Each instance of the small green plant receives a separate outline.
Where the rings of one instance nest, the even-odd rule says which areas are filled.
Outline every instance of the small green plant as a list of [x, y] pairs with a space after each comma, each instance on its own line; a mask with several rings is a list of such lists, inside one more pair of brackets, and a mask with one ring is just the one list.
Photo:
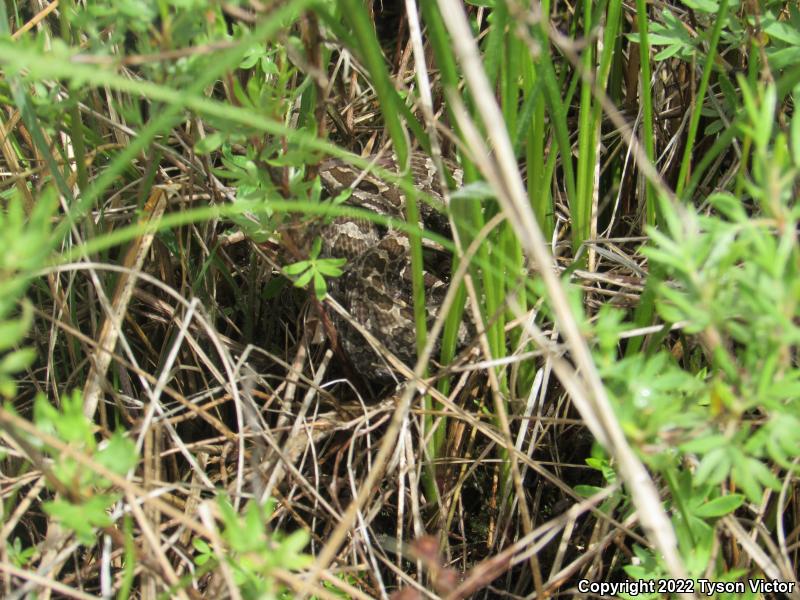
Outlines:
[[23, 548], [22, 543], [19, 537], [15, 537], [13, 541], [7, 548], [9, 559], [15, 566], [22, 568], [28, 565], [29, 562], [35, 554], [37, 550], [33, 547]]
[[327, 294], [327, 288], [326, 277], [338, 277], [342, 275], [342, 268], [347, 260], [342, 258], [318, 258], [321, 251], [321, 238], [315, 238], [308, 259], [296, 262], [283, 268], [283, 272], [293, 279], [296, 287], [303, 288], [313, 281], [313, 288], [316, 296], [319, 300], [323, 300]]
[[220, 496], [217, 503], [223, 525], [221, 538], [225, 545], [225, 552], [221, 556], [202, 539], [194, 539], [193, 544], [196, 551], [195, 562], [198, 566], [207, 566], [212, 562], [225, 561], [232, 570], [243, 597], [248, 599], [277, 598], [287, 597], [285, 588], [276, 581], [272, 573], [276, 569], [295, 571], [308, 567], [314, 558], [302, 552], [309, 542], [309, 534], [302, 529], [286, 535], [268, 531], [266, 524], [274, 513], [275, 503], [271, 500], [261, 507], [251, 501], [242, 515], [236, 513], [228, 500]]
[[0, 396], [10, 398], [14, 396], [17, 388], [14, 375], [27, 368], [35, 361], [36, 355], [34, 349], [19, 346], [27, 334], [33, 319], [32, 305], [25, 299], [25, 294], [32, 280], [32, 274], [43, 266], [52, 248], [51, 229], [51, 220], [55, 207], [56, 199], [53, 190], [48, 189], [33, 206], [24, 207], [21, 197], [14, 191], [6, 201], [5, 210], [0, 210], [0, 306], [0, 354], [0, 377]]
[[[714, 523], [749, 502], [759, 506], [768, 490], [780, 490], [779, 469], [798, 472], [791, 460], [800, 453], [800, 371], [793, 359], [800, 334], [798, 315], [800, 247], [796, 234], [800, 212], [793, 199], [800, 163], [790, 148], [800, 147], [800, 125], [795, 114], [790, 138], [774, 127], [778, 101], [775, 85], [752, 86], [740, 78], [747, 118], [740, 131], [752, 148], [751, 176], [741, 181], [745, 199], [720, 191], [707, 199], [716, 212], [701, 217], [686, 207], [664, 207], [665, 230], [650, 229], [653, 245], [643, 251], [665, 276], [656, 290], [655, 307], [666, 325], [681, 324], [682, 359], [677, 359], [658, 343], [647, 351], [614, 361], [613, 338], [620, 333], [620, 319], [602, 311], [594, 327], [598, 334], [598, 361], [622, 426], [649, 466], [666, 480], [669, 491], [667, 502], [682, 558], [691, 577], [711, 576], [716, 581], [731, 581], [747, 573], [730, 571], [721, 556], [714, 556], [718, 533]], [[664, 576], [658, 557], [645, 548], [636, 548], [637, 564], [626, 567], [627, 574], [644, 580]]]
[[[63, 493], [59, 496], [42, 504], [44, 510], [73, 532], [83, 544], [93, 544], [96, 528], [112, 525], [108, 510], [119, 498], [119, 494], [113, 491], [111, 482], [71, 457], [48, 445], [35, 436], [28, 436], [26, 441], [50, 457], [53, 461], [50, 471], [55, 479], [50, 482], [52, 488]], [[79, 390], [62, 397], [62, 406], [58, 410], [41, 394], [34, 399], [34, 422], [38, 430], [55, 437], [110, 471], [119, 475], [124, 475], [137, 464], [138, 458], [134, 444], [119, 431], [101, 444], [96, 441], [91, 423], [83, 413], [83, 398]]]

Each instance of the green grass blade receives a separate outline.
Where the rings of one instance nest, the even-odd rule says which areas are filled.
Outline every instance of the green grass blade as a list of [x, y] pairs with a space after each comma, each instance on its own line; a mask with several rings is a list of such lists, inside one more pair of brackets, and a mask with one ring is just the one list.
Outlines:
[[721, 0], [718, 13], [715, 19], [709, 43], [708, 53], [705, 59], [703, 70], [688, 128], [686, 143], [676, 187], [676, 195], [681, 198], [686, 184], [694, 148], [694, 144], [705, 98], [711, 75], [715, 65], [717, 45], [719, 41], [723, 26], [727, 22], [728, 0]]

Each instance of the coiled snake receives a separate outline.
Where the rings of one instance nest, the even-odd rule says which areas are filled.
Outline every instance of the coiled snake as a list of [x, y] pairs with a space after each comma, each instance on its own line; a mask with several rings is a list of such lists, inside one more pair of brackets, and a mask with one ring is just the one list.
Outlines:
[[[381, 342], [383, 346], [409, 367], [413, 367], [416, 361], [416, 330], [413, 311], [412, 274], [409, 240], [404, 232], [364, 219], [346, 217], [337, 217], [321, 229], [322, 256], [348, 259], [342, 277], [329, 279], [329, 292], [349, 313], [352, 317]], [[324, 188], [332, 198], [347, 188], [353, 191], [344, 204], [369, 210], [392, 219], [405, 220], [405, 197], [399, 188], [337, 159], [329, 159], [321, 163], [319, 171]], [[358, 371], [368, 379], [385, 381], [391, 378], [391, 371], [385, 361], [345, 319], [333, 317], [343, 348]], [[429, 327], [437, 316], [446, 292], [450, 266], [449, 255], [441, 249], [429, 247], [424, 250], [426, 307]], [[434, 201], [444, 205], [438, 179], [430, 159], [415, 154], [410, 162], [415, 185]], [[447, 238], [451, 234], [446, 214], [422, 201], [419, 205], [421, 226]], [[389, 157], [375, 161], [378, 166], [396, 172], [395, 159]], [[458, 184], [461, 179], [460, 172], [454, 168], [452, 175]], [[465, 327], [459, 334], [460, 342], [465, 342], [467, 332]], [[438, 341], [434, 356], [438, 355]]]

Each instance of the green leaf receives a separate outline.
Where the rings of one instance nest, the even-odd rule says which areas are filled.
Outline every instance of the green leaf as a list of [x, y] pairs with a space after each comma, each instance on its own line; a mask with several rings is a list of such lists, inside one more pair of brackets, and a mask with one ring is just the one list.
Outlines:
[[[794, 111], [791, 121], [790, 128], [790, 141], [792, 158], [796, 168], [800, 168], [800, 111]], [[796, 97], [795, 103], [798, 99]]]
[[737, 447], [729, 449], [733, 464], [732, 475], [735, 484], [743, 490], [748, 499], [752, 502], [757, 503], [761, 501], [762, 488], [751, 469], [750, 460]]
[[22, 305], [22, 315], [17, 319], [12, 319], [0, 322], [0, 351], [6, 350], [18, 344], [27, 333], [32, 323], [33, 315], [33, 309], [31, 303], [25, 299]]
[[322, 302], [327, 294], [327, 286], [325, 280], [319, 272], [314, 272], [314, 288], [316, 297]]
[[767, 56], [771, 67], [775, 69], [782, 69], [795, 64], [800, 60], [800, 47], [791, 47], [778, 50], [772, 49], [767, 49]]
[[318, 262], [317, 267], [319, 272], [324, 275], [330, 277], [340, 277], [343, 273], [341, 267], [346, 263], [346, 259], [323, 259]]
[[321, 251], [321, 247], [322, 241], [320, 237], [316, 237], [312, 243], [312, 247], [310, 253], [310, 257], [312, 260], [317, 258]]
[[29, 347], [13, 351], [5, 356], [0, 361], [0, 372], [10, 374], [18, 372], [29, 367], [35, 361], [37, 354], [35, 349]]
[[22, 543], [19, 537], [16, 537], [11, 544], [7, 546], [9, 558], [14, 565], [20, 568], [25, 568], [31, 559], [37, 552], [37, 548], [34, 546], [22, 549]]
[[735, 222], [742, 223], [746, 222], [747, 218], [747, 214], [743, 206], [742, 200], [730, 193], [726, 192], [718, 192], [710, 195], [707, 200], [713, 207], [724, 215], [730, 220]]
[[786, 22], [776, 20], [774, 16], [770, 15], [765, 15], [761, 23], [762, 31], [771, 37], [786, 43], [792, 46], [800, 46], [800, 32], [797, 28]]
[[726, 448], [717, 448], [704, 456], [699, 465], [695, 474], [695, 485], [714, 485], [724, 480], [729, 474], [732, 462], [731, 456]]
[[767, 466], [760, 460], [751, 456], [747, 462], [751, 473], [753, 474], [759, 483], [776, 491], [781, 490], [781, 482]]
[[578, 484], [573, 488], [576, 493], [581, 497], [588, 498], [598, 493], [602, 492], [604, 488], [596, 486], [586, 485], [582, 485]]
[[205, 155], [210, 153], [217, 149], [225, 142], [226, 136], [221, 132], [217, 131], [210, 134], [198, 141], [195, 145], [195, 153], [199, 155]]
[[680, 52], [684, 49], [684, 45], [675, 44], [671, 44], [664, 49], [654, 55], [653, 60], [658, 62], [663, 61], [674, 56]]
[[294, 281], [294, 286], [300, 288], [304, 288], [311, 280], [316, 274], [313, 269], [309, 268], [301, 275]]
[[9, 399], [13, 398], [17, 392], [17, 388], [16, 381], [12, 378], [0, 373], [0, 396]]
[[693, 511], [696, 516], [703, 518], [717, 518], [731, 513], [741, 506], [744, 501], [744, 496], [740, 494], [731, 494], [716, 498], [704, 504]]
[[310, 538], [308, 534], [305, 530], [297, 530], [289, 535], [281, 541], [276, 551], [277, 556], [280, 564], [283, 568], [291, 570], [298, 570], [308, 567], [314, 560], [310, 555], [302, 554], [302, 550], [307, 546]]
[[291, 276], [298, 275], [303, 272], [309, 269], [312, 265], [311, 261], [305, 260], [288, 265], [283, 268], [283, 271], [286, 275]]
[[136, 446], [133, 441], [128, 439], [124, 434], [116, 430], [106, 443], [95, 455], [96, 461], [118, 475], [125, 475], [136, 466], [138, 460], [138, 456], [136, 452]]
[[713, 450], [723, 448], [730, 443], [728, 438], [719, 434], [709, 434], [684, 443], [680, 445], [680, 449], [684, 452], [691, 453], [705, 454]]
[[46, 513], [58, 520], [64, 527], [74, 532], [79, 541], [87, 546], [95, 542], [95, 531], [97, 527], [107, 527], [114, 523], [106, 512], [118, 499], [119, 495], [105, 495], [99, 494], [92, 497], [80, 504], [73, 504], [63, 499], [59, 499], [43, 503], [43, 507]]
[[716, 14], [719, 10], [719, 4], [710, 0], [682, 0], [683, 4], [695, 10], [711, 14]]
[[61, 399], [62, 405], [60, 410], [56, 409], [43, 394], [38, 394], [34, 400], [34, 421], [37, 427], [42, 429], [46, 432], [57, 435], [60, 439], [68, 443], [76, 443], [86, 450], [93, 451], [96, 445], [90, 422], [82, 413], [82, 394], [79, 390], [75, 390], [70, 394], [64, 394]]
[[495, 197], [495, 193], [489, 184], [484, 181], [478, 181], [465, 184], [464, 186], [452, 193], [450, 197], [451, 202], [458, 201], [479, 201]]
[[201, 538], [195, 537], [192, 541], [192, 545], [199, 553], [194, 559], [195, 565], [201, 566], [205, 564], [210, 560], [214, 558], [214, 553], [207, 542]]

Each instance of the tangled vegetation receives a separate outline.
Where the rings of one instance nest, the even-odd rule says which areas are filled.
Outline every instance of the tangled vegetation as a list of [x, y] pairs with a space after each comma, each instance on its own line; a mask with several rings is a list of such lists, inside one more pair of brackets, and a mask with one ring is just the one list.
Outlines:
[[[800, 257], [797, 196], [800, 167], [800, 12], [794, 3], [759, 0], [596, 1], [414, 0], [63, 0], [27, 2], [0, 3], [0, 145], [3, 176], [0, 193], [0, 595], [6, 598], [292, 598], [531, 598], [609, 595], [632, 597], [800, 598], [797, 582], [800, 524], [797, 492], [800, 449]], [[339, 216], [371, 218], [408, 233], [418, 364], [394, 363], [396, 380], [387, 386], [353, 370], [337, 341], [328, 282], [342, 274], [343, 262], [321, 255], [313, 224]], [[348, 192], [331, 199], [320, 182], [319, 164], [333, 156], [404, 191], [407, 222], [392, 222], [348, 207]], [[376, 169], [373, 156], [392, 154], [400, 166], [421, 155], [433, 160], [453, 239], [419, 228], [419, 207], [431, 199], [406, 170]], [[431, 239], [451, 255], [444, 308], [433, 322], [426, 318], [424, 253]], [[467, 322], [474, 341], [458, 343]]]

